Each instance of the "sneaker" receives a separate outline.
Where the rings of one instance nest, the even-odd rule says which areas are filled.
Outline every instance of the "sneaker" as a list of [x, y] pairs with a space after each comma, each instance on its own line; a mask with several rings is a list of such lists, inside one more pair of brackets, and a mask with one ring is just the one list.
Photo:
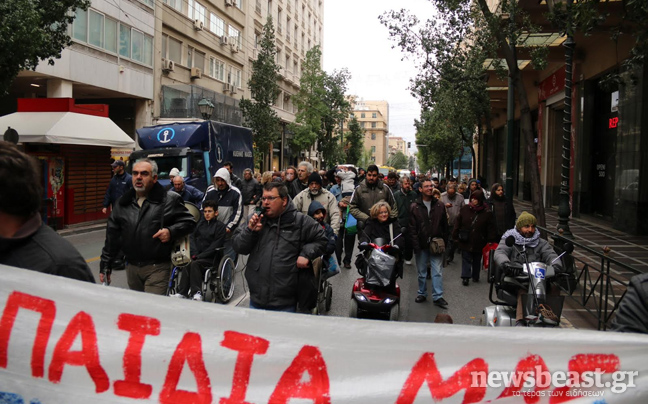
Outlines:
[[202, 301], [202, 296], [201, 292], [197, 292], [196, 295], [195, 293], [192, 299], [195, 301]]
[[544, 304], [540, 304], [538, 310], [539, 316], [539, 320], [547, 324], [554, 325], [558, 324], [559, 319], [558, 318], [548, 305]]
[[447, 301], [444, 300], [446, 299], [440, 298], [438, 299], [433, 301], [434, 304], [440, 307], [446, 309], [448, 305]]
[[408, 260], [404, 261], [404, 264], [407, 265], [411, 265], [412, 263], [412, 261], [411, 260]]
[[417, 303], [420, 303], [426, 301], [426, 296], [422, 295], [418, 295], [415, 299], [416, 304]]
[[351, 265], [350, 263], [346, 263], [345, 261], [344, 266], [344, 268], [347, 269], [351, 269]]
[[169, 297], [179, 298], [184, 299], [186, 299], [186, 296], [180, 293], [176, 293], [174, 294], [170, 294]]

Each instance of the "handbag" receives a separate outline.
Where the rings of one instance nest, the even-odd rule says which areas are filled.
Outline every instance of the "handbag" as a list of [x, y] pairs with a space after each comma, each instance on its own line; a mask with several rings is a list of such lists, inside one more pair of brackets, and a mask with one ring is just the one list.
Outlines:
[[349, 207], [347, 207], [347, 216], [345, 224], [345, 228], [347, 232], [347, 234], [352, 235], [357, 233], [357, 220], [353, 215], [349, 213]]
[[445, 243], [443, 238], [437, 237], [435, 237], [431, 239], [430, 244], [430, 253], [435, 255], [442, 254], [445, 250]]

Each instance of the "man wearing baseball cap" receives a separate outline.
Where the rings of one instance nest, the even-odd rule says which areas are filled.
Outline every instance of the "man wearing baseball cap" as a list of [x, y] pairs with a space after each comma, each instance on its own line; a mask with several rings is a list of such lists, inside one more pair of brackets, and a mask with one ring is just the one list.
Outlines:
[[108, 207], [113, 205], [125, 192], [132, 188], [132, 184], [131, 175], [125, 172], [125, 165], [123, 161], [119, 160], [115, 160], [111, 165], [114, 174], [110, 182], [104, 198], [102, 213], [106, 214]]

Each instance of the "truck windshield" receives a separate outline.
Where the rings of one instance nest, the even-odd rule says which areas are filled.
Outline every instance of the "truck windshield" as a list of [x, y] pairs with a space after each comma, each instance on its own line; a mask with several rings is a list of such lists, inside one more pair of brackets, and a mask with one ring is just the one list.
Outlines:
[[169, 180], [169, 173], [172, 168], [177, 168], [180, 172], [181, 177], [187, 177], [188, 163], [188, 156], [166, 156], [164, 157], [157, 157], [151, 158], [156, 162], [158, 166], [158, 180]]

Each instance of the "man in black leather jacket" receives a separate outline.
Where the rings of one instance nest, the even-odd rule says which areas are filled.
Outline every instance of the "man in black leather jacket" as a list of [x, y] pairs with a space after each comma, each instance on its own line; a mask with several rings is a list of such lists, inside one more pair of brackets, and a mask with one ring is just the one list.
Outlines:
[[123, 195], [115, 205], [107, 224], [105, 244], [101, 254], [100, 271], [100, 280], [103, 282], [105, 276], [111, 276], [105, 272], [111, 268], [119, 248], [125, 253], [127, 261], [127, 278], [130, 289], [157, 294], [165, 294], [170, 270], [170, 259], [173, 242], [193, 231], [195, 222], [180, 196], [174, 193], [167, 193], [157, 181], [158, 164], [148, 159], [143, 159], [136, 162], [132, 171], [133, 188]]
[[648, 334], [648, 274], [641, 274], [632, 277], [626, 293], [617, 310], [616, 316], [612, 323], [611, 331], [626, 332], [631, 332]]

